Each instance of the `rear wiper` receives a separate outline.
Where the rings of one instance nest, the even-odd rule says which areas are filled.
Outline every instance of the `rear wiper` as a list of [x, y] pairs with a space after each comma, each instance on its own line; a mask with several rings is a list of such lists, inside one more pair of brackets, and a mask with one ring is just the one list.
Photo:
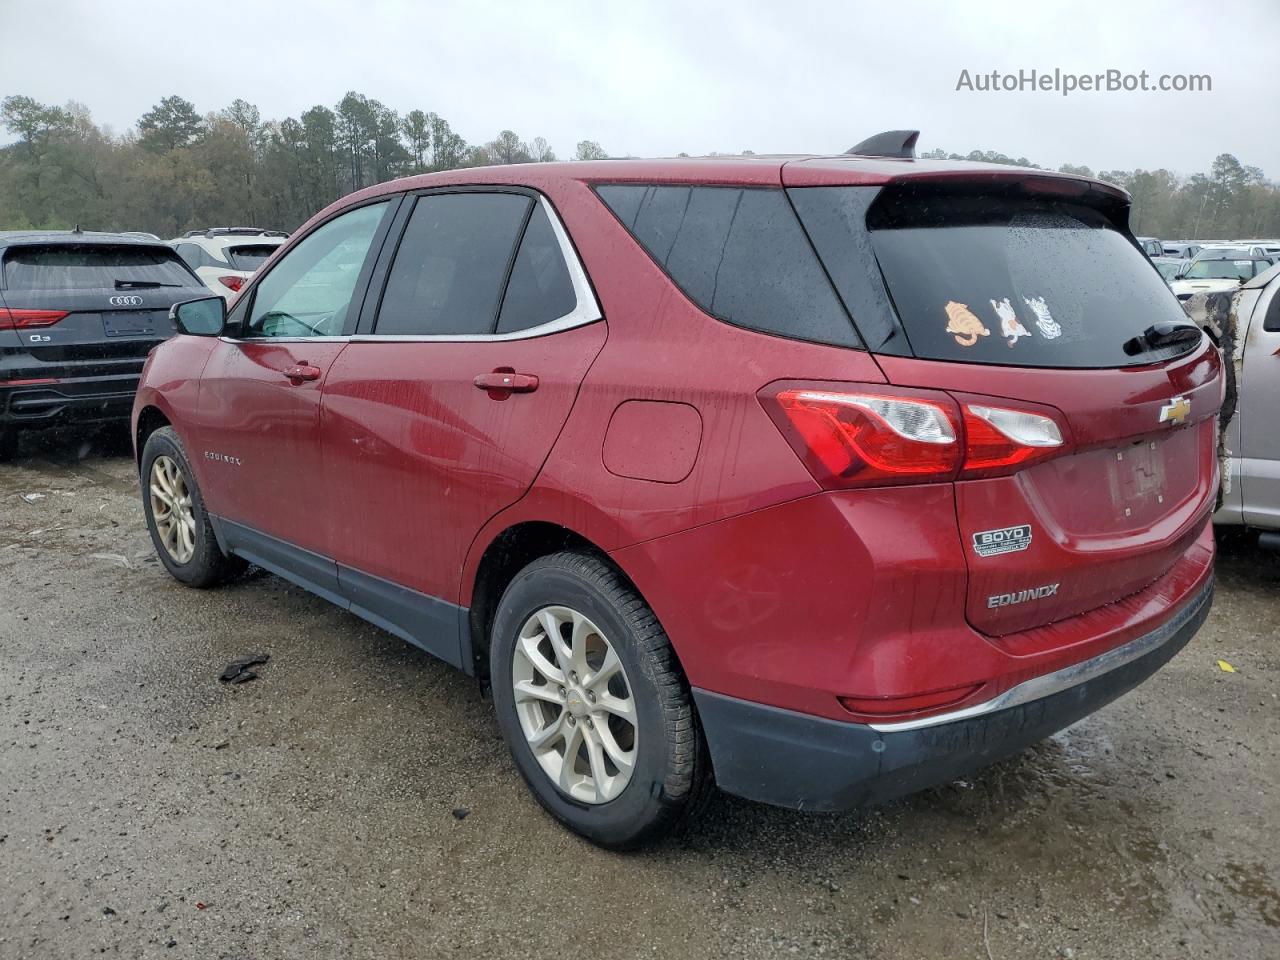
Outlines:
[[166, 283], [144, 280], [115, 279], [114, 283], [115, 289], [136, 289], [143, 288], [176, 287], [181, 286], [180, 284]]
[[1200, 327], [1192, 323], [1184, 323], [1161, 321], [1149, 327], [1141, 334], [1126, 341], [1122, 346], [1126, 355], [1133, 356], [1170, 348], [1185, 347], [1189, 349], [1199, 342], [1204, 333]]

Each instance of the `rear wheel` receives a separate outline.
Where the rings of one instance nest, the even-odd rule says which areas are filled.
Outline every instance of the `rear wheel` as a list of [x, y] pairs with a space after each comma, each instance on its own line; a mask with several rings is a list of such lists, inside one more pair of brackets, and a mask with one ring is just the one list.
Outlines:
[[490, 656], [492, 686], [499, 724], [521, 774], [542, 806], [572, 829], [601, 846], [627, 850], [661, 838], [692, 810], [707, 785], [707, 756], [688, 688], [664, 631], [646, 602], [605, 561], [585, 553], [565, 552], [536, 560], [517, 574], [503, 595], [493, 629]]
[[183, 447], [175, 431], [170, 427], [161, 427], [149, 436], [144, 447], [141, 466], [144, 509], [149, 531], [159, 559], [174, 578], [190, 586], [207, 587], [215, 585], [243, 571], [246, 565], [242, 559], [225, 553], [219, 547]]

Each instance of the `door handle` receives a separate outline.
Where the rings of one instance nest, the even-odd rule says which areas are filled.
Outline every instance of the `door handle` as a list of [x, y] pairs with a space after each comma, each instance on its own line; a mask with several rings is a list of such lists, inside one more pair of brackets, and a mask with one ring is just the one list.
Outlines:
[[502, 399], [512, 393], [527, 393], [535, 391], [539, 385], [539, 378], [535, 375], [519, 374], [508, 368], [501, 368], [491, 373], [478, 375], [474, 379], [474, 386], [487, 391], [493, 399]]
[[285, 377], [296, 385], [306, 381], [315, 381], [319, 379], [321, 375], [321, 370], [304, 362], [290, 366], [283, 371]]

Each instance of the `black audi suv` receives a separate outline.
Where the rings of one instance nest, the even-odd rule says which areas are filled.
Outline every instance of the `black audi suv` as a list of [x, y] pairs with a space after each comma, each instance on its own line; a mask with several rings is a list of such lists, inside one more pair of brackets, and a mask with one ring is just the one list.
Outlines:
[[14, 456], [20, 430], [74, 422], [127, 421], [142, 365], [149, 350], [175, 332], [168, 315], [171, 304], [207, 295], [205, 286], [169, 245], [132, 235], [76, 231], [0, 232], [0, 461]]

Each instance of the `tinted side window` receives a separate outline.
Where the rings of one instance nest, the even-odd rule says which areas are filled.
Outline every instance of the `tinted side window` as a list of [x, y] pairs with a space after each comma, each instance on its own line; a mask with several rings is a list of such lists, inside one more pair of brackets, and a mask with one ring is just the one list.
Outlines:
[[531, 215], [518, 251], [499, 316], [497, 333], [514, 332], [547, 323], [571, 313], [576, 308], [576, 294], [555, 233], [543, 206], [538, 204]]
[[[1272, 299], [1265, 316], [1263, 329], [1267, 332], [1280, 332], [1280, 290], [1272, 293]], [[1276, 283], [1273, 277], [1272, 284]]]
[[873, 351], [898, 355], [910, 355], [909, 346], [895, 319], [866, 228], [866, 213], [881, 189], [877, 186], [852, 186], [848, 187], [811, 187], [790, 189], [788, 195], [806, 231], [852, 317], [865, 344]]
[[458, 193], [423, 196], [417, 200], [392, 264], [374, 328], [376, 335], [461, 335], [493, 333], [502, 290], [517, 239], [532, 202], [528, 197], [514, 194]]
[[385, 201], [358, 208], [328, 221], [305, 237], [277, 263], [256, 287], [246, 335], [251, 336], [279, 336], [296, 337], [341, 335], [354, 291], [374, 237], [388, 206]]
[[691, 299], [711, 315], [739, 326], [786, 337], [846, 346], [859, 345], [853, 326], [835, 294], [787, 200], [780, 190], [730, 187], [636, 186], [601, 186], [597, 192], [641, 244]]
[[195, 244], [185, 243], [180, 243], [175, 246], [175, 250], [181, 259], [193, 270], [203, 265], [200, 258], [201, 250]]

